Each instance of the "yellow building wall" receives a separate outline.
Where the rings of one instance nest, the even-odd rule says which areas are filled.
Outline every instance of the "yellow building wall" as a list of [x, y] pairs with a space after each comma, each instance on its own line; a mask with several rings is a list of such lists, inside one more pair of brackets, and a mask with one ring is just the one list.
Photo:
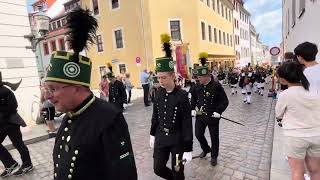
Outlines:
[[[233, 18], [231, 18], [231, 22], [221, 15], [221, 7], [220, 10], [220, 14], [218, 14], [217, 8], [217, 3], [215, 12], [211, 7], [206, 6], [206, 2], [205, 0], [203, 4], [200, 0], [198, 4], [198, 6], [200, 15], [200, 18], [197, 24], [198, 31], [199, 31], [198, 35], [200, 42], [200, 46], [199, 47], [200, 51], [204, 51], [210, 53], [208, 54], [221, 55], [235, 55], [234, 46], [234, 38], [232, 41], [232, 46], [224, 45], [223, 42], [223, 32], [227, 33], [233, 37]], [[201, 21], [204, 21], [206, 26], [205, 25], [206, 35], [206, 40], [202, 40], [201, 27]], [[212, 25], [212, 42], [209, 42], [208, 31], [208, 25]], [[217, 39], [218, 39], [216, 44], [214, 41], [214, 28], [217, 28]], [[218, 30], [221, 30], [221, 34], [222, 44], [219, 44], [219, 32]]]
[[[214, 42], [214, 35], [213, 28], [215, 27], [227, 33], [233, 35], [233, 20], [230, 22], [214, 11], [199, 0], [140, 0], [120, 1], [120, 9], [116, 10], [111, 10], [110, 5], [108, 0], [99, 0], [99, 8], [100, 14], [96, 17], [99, 24], [99, 28], [97, 34], [101, 34], [103, 39], [103, 52], [97, 52], [97, 45], [93, 45], [87, 54], [93, 61], [91, 88], [97, 88], [100, 81], [100, 66], [104, 66], [112, 60], [117, 59], [118, 64], [113, 64], [113, 69], [116, 75], [120, 74], [118, 66], [120, 64], [125, 64], [128, 72], [131, 74], [132, 83], [137, 87], [141, 87], [140, 82], [140, 72], [146, 68], [154, 72], [155, 58], [164, 56], [161, 46], [160, 38], [160, 34], [165, 33], [170, 33], [169, 19], [180, 19], [182, 42], [172, 42], [174, 51], [174, 44], [189, 43], [189, 52], [192, 63], [198, 63], [198, 54], [203, 51], [217, 55], [234, 55], [234, 47], [216, 44]], [[119, 27], [123, 28], [124, 49], [115, 49], [114, 35], [112, 30]], [[204, 20], [206, 24], [206, 34], [207, 38], [205, 41], [201, 40], [201, 20]], [[92, 11], [92, 7], [91, 0], [81, 0], [81, 7], [87, 7]], [[212, 34], [213, 42], [209, 42], [208, 37], [208, 24], [212, 25]], [[138, 67], [135, 62], [136, 57], [140, 57], [142, 64]]]
[[[97, 52], [97, 45], [93, 45], [87, 54], [93, 61], [91, 84], [91, 88], [97, 88], [100, 81], [100, 66], [105, 66], [113, 60], [117, 59], [119, 63], [112, 64], [115, 75], [120, 75], [119, 64], [126, 64], [127, 73], [130, 73], [132, 82], [136, 87], [140, 85], [140, 73], [147, 65], [145, 54], [141, 20], [140, 0], [120, 1], [120, 9], [115, 10], [111, 10], [109, 1], [105, 0], [99, 0], [99, 15], [95, 16], [98, 20], [99, 28], [96, 35], [102, 35], [103, 41], [103, 52]], [[122, 28], [122, 33], [124, 41], [124, 48], [120, 49], [115, 49], [115, 42], [113, 30], [117, 28]], [[92, 10], [91, 0], [81, 0], [81, 7], [88, 7]], [[140, 57], [142, 62], [140, 67], [137, 66], [135, 61], [136, 57]]]
[[[170, 34], [170, 25], [169, 23], [170, 19], [180, 19], [181, 38], [183, 43], [190, 43], [189, 47], [190, 49], [190, 54], [198, 54], [197, 48], [198, 46], [198, 36], [195, 36], [198, 30], [195, 28], [198, 17], [197, 9], [197, 5], [199, 0], [188, 0], [187, 2], [184, 0], [158, 0], [156, 1], [149, 1], [150, 14], [150, 18], [151, 22], [150, 22], [152, 37], [152, 46], [154, 58], [164, 56], [164, 52], [162, 52], [160, 37], [161, 33], [166, 33]], [[172, 41], [173, 50], [175, 49], [174, 46], [176, 44], [180, 44], [181, 42]]]
[[[230, 35], [233, 37], [233, 18], [231, 18], [231, 22], [227, 20], [215, 11], [213, 11], [211, 7], [206, 6], [206, 1], [202, 2], [199, 0], [189, 0], [187, 4], [185, 0], [162, 0], [160, 1], [151, 1], [149, 5], [150, 9], [151, 29], [153, 38], [152, 45], [153, 53], [155, 57], [160, 57], [164, 55], [164, 54], [161, 50], [160, 34], [165, 33], [165, 32], [170, 34], [169, 23], [169, 19], [181, 19], [181, 31], [182, 41], [185, 43], [189, 43], [189, 48], [190, 58], [192, 63], [199, 63], [198, 54], [204, 50], [210, 54], [221, 55], [235, 55], [234, 46], [234, 40], [232, 40], [233, 46], [221, 45], [218, 43], [214, 43], [214, 27], [215, 27]], [[201, 35], [201, 21], [204, 21], [206, 24], [206, 40], [202, 40]], [[212, 25], [212, 42], [209, 42], [208, 37], [208, 24]], [[175, 43], [179, 44], [180, 42], [172, 42], [173, 47]], [[231, 8], [228, 9], [232, 10]]]

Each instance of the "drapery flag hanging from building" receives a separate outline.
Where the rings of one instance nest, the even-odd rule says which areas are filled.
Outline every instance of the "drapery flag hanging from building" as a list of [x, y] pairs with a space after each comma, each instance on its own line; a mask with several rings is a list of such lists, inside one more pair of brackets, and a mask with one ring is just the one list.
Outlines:
[[191, 63], [189, 63], [190, 59], [188, 53], [188, 44], [179, 44], [181, 45], [176, 45], [175, 54], [176, 52], [176, 69], [179, 74], [184, 78], [188, 79], [190, 76], [188, 65]]

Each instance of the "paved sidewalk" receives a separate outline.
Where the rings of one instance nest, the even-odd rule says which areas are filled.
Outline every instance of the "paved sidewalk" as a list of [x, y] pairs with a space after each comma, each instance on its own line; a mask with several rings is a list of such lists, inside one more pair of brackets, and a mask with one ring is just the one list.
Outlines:
[[[282, 128], [277, 125], [279, 124], [275, 123], [274, 128], [273, 146], [272, 157], [271, 167], [270, 176], [270, 180], [291, 180], [291, 171], [288, 162], [284, 153], [283, 139]], [[277, 101], [275, 99], [273, 103], [274, 109], [273, 107], [274, 110]], [[273, 112], [273, 117], [270, 117], [275, 120], [275, 115]]]

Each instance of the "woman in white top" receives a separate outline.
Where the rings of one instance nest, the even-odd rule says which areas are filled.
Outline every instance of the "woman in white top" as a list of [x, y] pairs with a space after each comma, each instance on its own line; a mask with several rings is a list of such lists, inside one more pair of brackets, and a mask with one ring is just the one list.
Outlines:
[[284, 134], [284, 142], [286, 154], [288, 156], [289, 162], [292, 172], [292, 180], [304, 180], [304, 173], [305, 169], [304, 164], [306, 164], [312, 180], [320, 180], [320, 96], [309, 93], [309, 83], [303, 72], [301, 65], [295, 62], [287, 62], [281, 65], [277, 71], [278, 76], [281, 84], [288, 85], [288, 89], [284, 90], [280, 95], [276, 107], [276, 119], [282, 119], [283, 130]]

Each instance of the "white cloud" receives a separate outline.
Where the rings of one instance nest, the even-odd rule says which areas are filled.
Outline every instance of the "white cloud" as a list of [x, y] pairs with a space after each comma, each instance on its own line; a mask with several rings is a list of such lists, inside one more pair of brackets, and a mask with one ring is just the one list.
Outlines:
[[262, 42], [263, 42], [270, 46], [278, 46], [281, 41], [282, 23], [282, 4], [281, 0], [247, 0], [245, 3], [245, 7], [251, 14], [251, 21], [260, 35]]

